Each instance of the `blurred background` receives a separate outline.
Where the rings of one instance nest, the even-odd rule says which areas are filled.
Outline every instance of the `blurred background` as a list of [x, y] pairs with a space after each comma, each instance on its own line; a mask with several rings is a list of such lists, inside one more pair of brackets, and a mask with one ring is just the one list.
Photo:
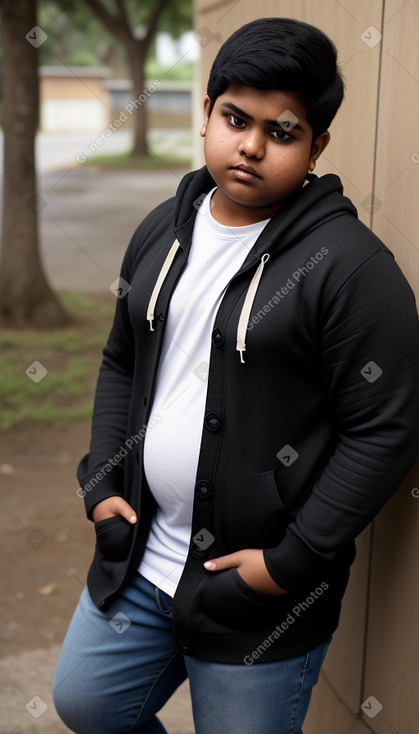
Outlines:
[[[102, 350], [112, 321], [121, 259], [135, 227], [154, 206], [174, 194], [184, 173], [203, 164], [201, 140], [202, 104], [211, 63], [224, 40], [241, 24], [262, 16], [285, 16], [307, 21], [323, 29], [335, 42], [346, 83], [346, 98], [331, 128], [332, 140], [318, 164], [316, 173], [337, 173], [363, 220], [392, 251], [418, 297], [419, 293], [419, 209], [416, 203], [419, 179], [419, 56], [417, 38], [419, 3], [415, 0], [292, 0], [122, 0], [0, 0], [1, 22], [0, 69], [1, 176], [0, 305], [0, 596], [0, 734], [50, 734], [68, 731], [55, 715], [50, 694], [51, 679], [63, 636], [84, 583], [94, 544], [93, 528], [85, 518], [82, 500], [77, 495], [76, 465], [88, 447], [93, 396]], [[419, 473], [417, 464], [391, 501], [358, 540], [358, 555], [344, 602], [341, 623], [327, 656], [305, 727], [305, 734], [414, 734], [419, 716]], [[169, 734], [194, 734], [187, 683], [183, 684], [161, 714]]]

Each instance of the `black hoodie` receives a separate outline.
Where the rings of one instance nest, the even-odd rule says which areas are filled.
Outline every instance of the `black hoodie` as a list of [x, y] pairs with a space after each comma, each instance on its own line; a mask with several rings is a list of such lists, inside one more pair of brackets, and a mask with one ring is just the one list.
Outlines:
[[[196, 482], [190, 550], [174, 600], [174, 629], [180, 651], [212, 661], [250, 664], [275, 660], [306, 652], [331, 635], [337, 625], [341, 600], [355, 553], [354, 538], [366, 527], [402, 481], [419, 451], [419, 327], [413, 294], [387, 247], [357, 219], [355, 207], [344, 197], [338, 176], [309, 177], [309, 183], [289, 198], [265, 228], [236, 275], [231, 279], [214, 321], [207, 396]], [[188, 256], [196, 213], [203, 195], [216, 185], [205, 167], [184, 177], [174, 198], [157, 207], [136, 230], [124, 258], [114, 323], [104, 353], [97, 387], [90, 452], [82, 460], [77, 471], [89, 518], [96, 503], [119, 493], [135, 508], [139, 519], [134, 527], [119, 517], [96, 523], [97, 546], [88, 578], [89, 593], [101, 610], [107, 607], [128, 575], [136, 572], [143, 553], [155, 507], [143, 470], [143, 438], [160, 417], [153, 414], [152, 406], [158, 362], [170, 299]], [[204, 569], [203, 561], [246, 548], [262, 548], [269, 573], [288, 594], [273, 598], [248, 587], [235, 568], [212, 574]]]

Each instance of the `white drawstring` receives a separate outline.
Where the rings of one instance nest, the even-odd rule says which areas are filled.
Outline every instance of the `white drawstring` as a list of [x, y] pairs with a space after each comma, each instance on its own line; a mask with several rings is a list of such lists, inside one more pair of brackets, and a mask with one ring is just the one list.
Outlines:
[[161, 269], [153, 290], [150, 299], [147, 311], [146, 319], [149, 321], [150, 327], [150, 331], [154, 331], [153, 324], [155, 307], [161, 288], [171, 266], [177, 251], [180, 246], [179, 240], [175, 239], [168, 253]]
[[259, 265], [251, 281], [242, 307], [237, 330], [237, 337], [236, 350], [239, 351], [241, 363], [244, 363], [243, 353], [246, 349], [246, 334], [251, 310], [256, 294], [257, 290], [263, 271], [265, 264], [269, 259], [270, 255], [266, 252], [262, 257]]
[[[262, 257], [259, 265], [249, 285], [240, 315], [237, 330], [237, 338], [236, 349], [240, 354], [240, 361], [244, 364], [243, 352], [246, 351], [246, 334], [251, 310], [263, 272], [265, 264], [269, 259], [270, 255], [266, 252]], [[180, 246], [179, 240], [175, 239], [166, 257], [159, 274], [152, 292], [149, 302], [146, 317], [150, 325], [150, 331], [154, 331], [153, 325], [154, 317], [154, 311], [156, 303], [164, 281], [169, 271], [177, 251]]]

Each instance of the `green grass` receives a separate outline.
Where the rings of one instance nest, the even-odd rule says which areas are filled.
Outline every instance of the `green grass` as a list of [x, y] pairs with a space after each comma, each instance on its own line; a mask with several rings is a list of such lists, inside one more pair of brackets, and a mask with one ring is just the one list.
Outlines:
[[[132, 156], [129, 149], [121, 153], [105, 154], [98, 153], [88, 158], [81, 166], [95, 166], [106, 169], [130, 169], [153, 170], [164, 170], [181, 167], [190, 170], [192, 163], [191, 143], [192, 139], [191, 133], [179, 134], [175, 140], [167, 136], [162, 132], [154, 132], [150, 135], [148, 145], [149, 155], [139, 156]], [[186, 148], [180, 154], [172, 151]]]
[[192, 163], [190, 156], [176, 156], [165, 153], [159, 153], [155, 155], [145, 156], [131, 156], [129, 152], [106, 155], [94, 155], [81, 165], [91, 165], [106, 169], [135, 169], [150, 170], [169, 169], [174, 167], [191, 168]]
[[[61, 293], [61, 298], [66, 308], [75, 318], [75, 322], [70, 328], [41, 331], [3, 329], [0, 338], [1, 349], [0, 360], [0, 432], [24, 424], [46, 424], [54, 426], [63, 426], [81, 418], [89, 418], [92, 411], [94, 392], [101, 355], [112, 322], [115, 300], [110, 294], [90, 295], [71, 293]], [[38, 362], [48, 371], [39, 382], [34, 382], [25, 372], [34, 362]], [[38, 377], [42, 372], [35, 366], [32, 370]]]

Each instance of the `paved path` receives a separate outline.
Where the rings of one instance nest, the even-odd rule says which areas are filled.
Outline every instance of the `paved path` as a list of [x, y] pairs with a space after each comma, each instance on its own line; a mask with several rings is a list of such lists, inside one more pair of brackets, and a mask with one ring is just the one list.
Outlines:
[[184, 171], [175, 170], [142, 172], [134, 171], [102, 172], [92, 167], [74, 167], [46, 174], [42, 177], [40, 189], [40, 230], [42, 255], [46, 272], [54, 288], [62, 290], [71, 289], [80, 291], [91, 290], [106, 290], [118, 276], [122, 258], [133, 232], [142, 220], [156, 205], [174, 194]]
[[[99, 130], [95, 133], [90, 132], [80, 133], [38, 133], [36, 139], [36, 160], [38, 173], [42, 174], [52, 170], [70, 167], [84, 153], [88, 155], [88, 150], [100, 136], [101, 131]], [[187, 128], [175, 130], [169, 130], [157, 129], [150, 132], [148, 139], [157, 153], [176, 150], [180, 154], [190, 155], [192, 151], [192, 134]], [[119, 130], [109, 137], [102, 139], [102, 143], [97, 150], [98, 154], [106, 155], [124, 152], [130, 148], [132, 141], [132, 133], [128, 130]], [[3, 163], [3, 133], [0, 127], [0, 168]]]
[[[106, 290], [118, 276], [122, 258], [132, 233], [147, 213], [159, 203], [174, 194], [184, 171], [180, 169], [167, 169], [156, 171], [103, 171], [92, 166], [80, 166], [76, 157], [88, 148], [95, 136], [91, 132], [83, 135], [49, 135], [41, 134], [37, 135], [38, 205], [41, 252], [45, 269], [53, 287], [58, 289], [95, 290]], [[188, 145], [188, 130], [173, 131], [155, 131], [156, 149], [161, 152], [167, 149], [190, 153], [190, 133]], [[122, 152], [129, 148], [131, 137], [130, 131], [119, 131], [106, 140], [99, 152], [106, 154]], [[2, 133], [0, 129], [0, 169], [2, 165]], [[3, 184], [0, 177], [0, 193]]]

